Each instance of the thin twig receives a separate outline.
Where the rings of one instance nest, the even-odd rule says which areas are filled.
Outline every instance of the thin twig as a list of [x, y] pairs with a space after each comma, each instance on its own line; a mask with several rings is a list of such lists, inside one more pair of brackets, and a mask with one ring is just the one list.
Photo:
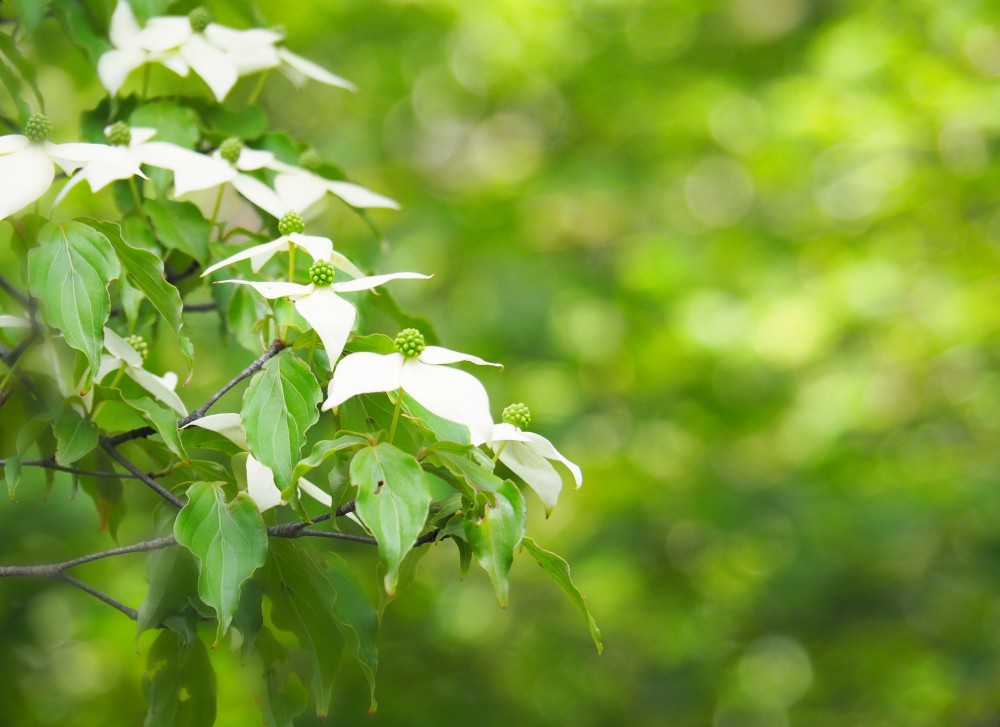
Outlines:
[[[34, 467], [69, 473], [83, 476], [87, 476], [110, 479], [138, 479], [135, 475], [120, 473], [112, 471], [98, 471], [58, 465], [52, 457], [49, 458], [21, 461], [21, 467]], [[0, 466], [5, 466], [8, 460], [0, 458]]]
[[203, 303], [185, 304], [183, 308], [183, 313], [189, 313], [208, 312], [216, 310], [218, 307], [215, 302], [207, 302]]
[[97, 598], [106, 604], [111, 606], [124, 614], [134, 621], [137, 620], [138, 614], [136, 610], [125, 605], [97, 589], [64, 573], [58, 576], [57, 579], [67, 583]]
[[[286, 344], [280, 340], [275, 340], [263, 354], [217, 392], [201, 407], [182, 419], [178, 423], [178, 430], [205, 416], [208, 410], [223, 396], [242, 381], [251, 376], [263, 367], [265, 363], [285, 348]], [[104, 441], [110, 446], [115, 447], [125, 442], [147, 437], [157, 433], [151, 426], [134, 429], [108, 438]]]
[[151, 477], [142, 471], [120, 453], [114, 445], [107, 439], [101, 439], [101, 446], [108, 454], [133, 475], [166, 500], [178, 508], [182, 508], [184, 504], [182, 500], [158, 483]]
[[190, 265], [183, 271], [179, 272], [175, 272], [171, 270], [167, 271], [165, 278], [168, 282], [174, 285], [196, 273], [199, 268], [199, 263], [196, 261], [192, 261]]
[[28, 309], [30, 305], [29, 297], [22, 293], [8, 280], [4, 276], [0, 275], [0, 289], [2, 289], [12, 298], [19, 302], [24, 308]]
[[378, 541], [373, 537], [335, 531], [326, 531], [306, 529], [300, 529], [294, 537], [303, 537], [307, 536], [328, 538], [356, 542], [371, 545], [378, 545]]

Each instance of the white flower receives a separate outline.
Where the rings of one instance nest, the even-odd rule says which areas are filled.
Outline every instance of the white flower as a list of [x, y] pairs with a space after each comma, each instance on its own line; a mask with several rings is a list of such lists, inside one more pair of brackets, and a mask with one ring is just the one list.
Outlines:
[[112, 94], [116, 94], [132, 71], [148, 63], [160, 63], [184, 78], [192, 70], [205, 81], [219, 102], [223, 101], [239, 77], [278, 67], [297, 85], [302, 85], [308, 79], [354, 91], [353, 84], [278, 45], [284, 40], [281, 34], [265, 29], [237, 30], [209, 21], [204, 11], [197, 21], [194, 16], [163, 16], [150, 19], [144, 28], [140, 26], [126, 0], [119, 0], [111, 21], [110, 38], [114, 47], [99, 58], [98, 72], [104, 86]]
[[84, 143], [53, 144], [47, 141], [33, 142], [26, 136], [15, 134], [0, 136], [0, 219], [5, 218], [37, 200], [48, 190], [55, 176], [55, 170], [57, 166], [68, 174], [96, 163], [107, 169], [115, 169], [119, 179], [135, 176], [145, 177], [135, 162], [120, 149], [102, 144]]
[[[174, 373], [168, 372], [162, 377], [153, 374], [142, 367], [143, 359], [141, 354], [126, 340], [110, 329], [104, 328], [104, 347], [107, 353], [102, 355], [95, 381], [99, 382], [112, 372], [124, 368], [125, 374], [159, 401], [169, 407], [182, 417], [187, 415], [187, 409], [175, 392], [178, 378]], [[92, 389], [85, 398], [88, 408], [93, 395]]]
[[489, 440], [492, 428], [488, 396], [484, 387], [475, 377], [463, 371], [449, 368], [445, 365], [464, 361], [481, 365], [500, 366], [477, 357], [436, 346], [422, 347], [422, 335], [419, 342], [422, 348], [417, 355], [405, 356], [400, 352], [384, 355], [368, 352], [353, 353], [345, 357], [336, 367], [328, 389], [328, 397], [322, 406], [323, 410], [334, 408], [353, 396], [364, 394], [396, 391], [401, 389], [432, 413], [440, 417], [467, 426], [472, 443], [477, 445]]
[[311, 283], [306, 285], [288, 282], [260, 282], [241, 280], [227, 280], [219, 282], [247, 285], [251, 286], [267, 299], [288, 298], [293, 301], [297, 311], [319, 335], [331, 365], [339, 358], [353, 327], [357, 313], [354, 306], [337, 294], [372, 289], [384, 283], [399, 279], [427, 279], [432, 276], [409, 272], [403, 272], [359, 278], [344, 282], [321, 285]]
[[567, 459], [555, 449], [549, 440], [533, 432], [526, 432], [516, 425], [504, 422], [493, 425], [488, 445], [494, 452], [499, 451], [499, 459], [537, 493], [544, 505], [547, 515], [555, 507], [562, 485], [562, 479], [549, 460], [554, 460], [562, 463], [570, 470], [578, 488], [582, 485], [582, 473], [579, 467]]
[[315, 260], [325, 261], [344, 271], [355, 278], [362, 278], [364, 274], [347, 257], [333, 249], [333, 242], [325, 237], [305, 235], [299, 232], [292, 232], [269, 242], [252, 246], [210, 266], [202, 274], [202, 278], [221, 268], [243, 260], [250, 260], [251, 270], [256, 274], [276, 253], [287, 252], [294, 246], [304, 249]]
[[0, 314], [0, 328], [31, 328], [31, 323], [29, 319], [7, 314]]
[[329, 180], [321, 176], [292, 165], [275, 160], [268, 168], [278, 172], [274, 180], [274, 190], [283, 207], [274, 215], [279, 217], [286, 212], [294, 209], [307, 217], [325, 197], [327, 193], [331, 193], [353, 207], [361, 209], [378, 208], [398, 210], [400, 206], [396, 201], [371, 191], [360, 185], [345, 181]]
[[[276, 485], [272, 470], [248, 454], [246, 470], [248, 494], [262, 512], [283, 503], [280, 489]], [[249, 452], [248, 446], [240, 415], [235, 413], [224, 413], [205, 416], [185, 426], [195, 426], [215, 432], [226, 438], [245, 451]], [[332, 496], [304, 478], [299, 478], [297, 484], [298, 488], [329, 509], [332, 505]]]

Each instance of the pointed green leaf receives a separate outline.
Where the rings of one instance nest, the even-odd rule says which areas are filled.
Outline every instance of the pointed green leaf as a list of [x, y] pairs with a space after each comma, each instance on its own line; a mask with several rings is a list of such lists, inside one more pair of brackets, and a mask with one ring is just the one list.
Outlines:
[[148, 587], [146, 596], [138, 608], [137, 629], [136, 638], [146, 630], [160, 626], [168, 617], [183, 612], [188, 605], [191, 597], [197, 597], [197, 566], [188, 550], [181, 547], [170, 547], [151, 552], [146, 560]]
[[188, 460], [188, 455], [183, 445], [180, 433], [177, 427], [177, 414], [171, 409], [148, 397], [126, 398], [120, 390], [98, 385], [95, 389], [95, 401], [115, 401], [123, 404], [141, 415], [143, 419], [151, 425], [161, 437], [168, 448], [179, 457], [184, 460]]
[[197, 482], [187, 490], [188, 501], [175, 520], [174, 533], [178, 543], [188, 548], [199, 561], [198, 592], [203, 601], [214, 609], [219, 619], [216, 645], [227, 629], [237, 608], [242, 584], [265, 562], [267, 555], [267, 532], [257, 507], [249, 497], [242, 492], [232, 501], [227, 503], [220, 483]]
[[517, 487], [511, 481], [507, 481], [496, 491], [496, 506], [487, 506], [483, 517], [476, 522], [466, 521], [465, 532], [477, 561], [487, 572], [493, 584], [500, 606], [506, 609], [508, 601], [508, 574], [512, 564], [514, 552], [524, 537], [527, 513], [525, 500]]
[[308, 702], [308, 693], [298, 676], [293, 672], [282, 674], [273, 669], [268, 669], [265, 676], [266, 680], [266, 696], [264, 714], [268, 727], [295, 727], [294, 722], [295, 718], [305, 710]]
[[272, 469], [278, 488], [285, 489], [293, 483], [292, 471], [299, 459], [306, 432], [319, 418], [319, 404], [322, 398], [322, 392], [316, 379], [308, 365], [293, 356], [291, 352], [285, 351], [268, 361], [261, 372], [253, 377], [244, 397], [241, 414], [250, 452], [259, 461]]
[[177, 336], [179, 346], [187, 361], [189, 370], [193, 364], [193, 349], [190, 340], [184, 332], [182, 316], [183, 302], [177, 289], [165, 279], [162, 259], [148, 250], [130, 245], [122, 236], [122, 228], [116, 224], [90, 219], [81, 220], [98, 230], [109, 240], [115, 251], [130, 284], [142, 292], [152, 305], [157, 310]]
[[69, 466], [96, 448], [99, 436], [99, 431], [96, 425], [71, 406], [66, 404], [52, 425], [56, 441], [56, 447], [55, 456], [57, 463], [63, 466]]
[[291, 480], [295, 482], [323, 464], [331, 456], [350, 448], [368, 445], [369, 441], [362, 437], [354, 435], [342, 435], [330, 440], [324, 440], [317, 442], [310, 454], [296, 465], [293, 470]]
[[85, 355], [90, 365], [83, 389], [88, 391], [98, 368], [104, 339], [104, 327], [110, 312], [109, 282], [119, 276], [120, 268], [111, 244], [105, 236], [90, 226], [77, 222], [61, 224], [46, 223], [39, 231], [39, 246], [29, 251], [28, 266], [31, 291], [40, 299], [46, 321], [62, 332], [68, 344]]
[[337, 614], [334, 605], [338, 597], [338, 591], [328, 574], [318, 565], [312, 552], [289, 542], [275, 540], [270, 547], [271, 556], [268, 562], [266, 592], [272, 603], [271, 619], [276, 627], [294, 634], [309, 656], [313, 666], [311, 684], [318, 713], [322, 718], [327, 714], [332, 696], [332, 685], [342, 659], [345, 643], [337, 622]]
[[263, 585], [259, 580], [252, 578], [244, 582], [238, 607], [234, 615], [233, 624], [240, 632], [243, 638], [243, 643], [241, 647], [241, 659], [244, 664], [254, 648], [257, 637], [263, 625], [262, 601], [263, 595]]
[[152, 221], [158, 240], [169, 249], [176, 249], [206, 266], [209, 256], [208, 244], [210, 228], [209, 221], [204, 218], [198, 208], [193, 203], [166, 200], [159, 201], [151, 200], [144, 201], [144, 208]]
[[592, 637], [599, 653], [603, 651], [603, 645], [600, 631], [596, 622], [588, 607], [584, 598], [572, 581], [570, 575], [570, 568], [567, 562], [559, 556], [538, 546], [531, 538], [524, 537], [523, 545], [526, 550], [565, 593], [586, 619]]
[[149, 707], [143, 727], [211, 727], [216, 721], [216, 678], [206, 648], [198, 637], [186, 640], [173, 631], [164, 629], [153, 643], [147, 659], [147, 670], [143, 680], [143, 690]]
[[338, 595], [333, 605], [335, 616], [350, 649], [357, 659], [368, 681], [370, 690], [370, 712], [374, 712], [377, 706], [375, 698], [375, 676], [378, 666], [377, 638], [379, 622], [377, 609], [368, 600], [354, 573], [344, 559], [330, 552], [327, 556], [328, 569], [327, 573], [334, 585]]
[[391, 596], [395, 594], [400, 564], [424, 528], [431, 501], [431, 496], [424, 478], [424, 472], [415, 458], [384, 441], [376, 447], [368, 447], [359, 451], [351, 462], [351, 481], [358, 489], [356, 513], [378, 540], [380, 558], [386, 569], [384, 584], [386, 592]]

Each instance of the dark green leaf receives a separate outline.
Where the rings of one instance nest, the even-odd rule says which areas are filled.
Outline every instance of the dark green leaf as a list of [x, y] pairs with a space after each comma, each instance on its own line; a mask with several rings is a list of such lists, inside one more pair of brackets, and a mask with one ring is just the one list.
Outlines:
[[160, 626], [169, 616], [180, 613], [188, 606], [190, 598], [197, 598], [197, 566], [189, 551], [181, 547], [170, 547], [150, 553], [147, 557], [146, 563], [148, 586], [146, 597], [138, 608], [137, 631], [136, 638], [146, 630]]
[[477, 521], [465, 521], [465, 532], [477, 560], [488, 574], [493, 584], [500, 606], [506, 609], [508, 601], [508, 574], [512, 564], [514, 552], [524, 537], [527, 513], [525, 501], [519, 489], [510, 481], [505, 481], [496, 492], [496, 506], [488, 506], [482, 518]]
[[202, 266], [206, 265], [209, 258], [209, 250], [208, 245], [210, 229], [209, 221], [204, 218], [197, 207], [191, 202], [146, 200], [144, 204], [145, 209], [153, 224], [158, 239], [166, 248], [177, 250], [199, 262]]
[[334, 606], [335, 616], [349, 647], [357, 659], [368, 681], [370, 689], [370, 713], [376, 710], [375, 692], [375, 676], [378, 666], [377, 638], [379, 622], [377, 609], [369, 602], [355, 575], [345, 560], [333, 553], [329, 553], [326, 558], [329, 565], [327, 573], [334, 585], [338, 594]]
[[55, 455], [57, 463], [63, 466], [69, 466], [96, 448], [98, 442], [99, 432], [97, 426], [71, 405], [66, 404], [54, 422], [53, 429], [57, 443]]
[[213, 727], [216, 716], [216, 678], [206, 648], [199, 638], [186, 640], [173, 631], [164, 629], [152, 645], [147, 660], [147, 671], [143, 679], [143, 689], [148, 705], [144, 727]]

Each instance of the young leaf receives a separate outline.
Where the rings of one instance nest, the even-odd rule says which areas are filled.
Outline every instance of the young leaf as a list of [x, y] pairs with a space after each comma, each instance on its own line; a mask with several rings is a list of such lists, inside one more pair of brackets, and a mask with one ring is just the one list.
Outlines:
[[332, 684], [340, 665], [345, 645], [343, 636], [337, 625], [337, 613], [333, 608], [339, 593], [328, 575], [316, 562], [311, 552], [297, 547], [291, 542], [274, 541], [270, 547], [271, 555], [266, 573], [267, 585], [266, 592], [272, 603], [271, 617], [274, 625], [283, 630], [293, 633], [308, 653], [313, 666], [311, 683], [319, 717], [326, 717], [332, 696]]
[[600, 631], [595, 620], [588, 607], [583, 596], [573, 583], [570, 576], [570, 569], [568, 563], [561, 557], [538, 546], [531, 538], [525, 537], [523, 541], [523, 546], [553, 580], [566, 594], [587, 620], [590, 632], [599, 654], [604, 650]]
[[308, 365], [286, 351], [268, 361], [261, 372], [254, 376], [243, 399], [241, 417], [251, 454], [259, 461], [272, 469], [278, 488], [285, 489], [294, 482], [292, 472], [298, 461], [307, 430], [318, 421], [322, 392], [316, 379]]
[[242, 584], [265, 562], [267, 555], [267, 532], [260, 514], [252, 500], [243, 493], [227, 504], [222, 486], [217, 483], [197, 482], [187, 490], [188, 501], [177, 517], [174, 528], [176, 540], [191, 551], [199, 561], [198, 592], [203, 601], [214, 609], [219, 620], [215, 644], [220, 640], [230, 624], [238, 605]]
[[425, 526], [431, 500], [431, 496], [424, 478], [424, 472], [415, 458], [384, 441], [376, 447], [368, 447], [359, 451], [351, 462], [351, 482], [358, 487], [357, 514], [378, 540], [380, 558], [385, 567], [384, 587], [388, 595], [395, 596], [400, 564]]
[[147, 659], [147, 671], [143, 679], [143, 689], [148, 705], [144, 727], [211, 727], [216, 721], [216, 678], [205, 646], [197, 636], [187, 641], [171, 630], [163, 629], [153, 644]]
[[520, 491], [511, 481], [505, 481], [497, 491], [495, 507], [487, 506], [484, 516], [476, 522], [466, 521], [465, 532], [477, 560], [488, 574], [493, 584], [500, 606], [506, 609], [508, 601], [508, 574], [512, 564], [514, 551], [520, 544], [524, 536], [526, 524], [526, 503]]
[[178, 290], [165, 279], [162, 259], [148, 250], [130, 245], [122, 236], [122, 229], [116, 224], [86, 218], [83, 221], [101, 232], [110, 242], [113, 247], [130, 283], [142, 292], [175, 333], [182, 352], [186, 357], [189, 369], [193, 364], [193, 349], [190, 340], [183, 332], [183, 322], [182, 317], [183, 303]]
[[356, 435], [342, 435], [330, 440], [323, 440], [316, 443], [309, 455], [294, 467], [291, 478], [293, 482], [297, 482], [299, 478], [306, 476], [312, 471], [320, 466], [330, 457], [349, 448], [363, 446], [369, 444], [368, 440]]
[[53, 423], [53, 429], [56, 440], [56, 450], [55, 455], [57, 463], [63, 466], [67, 466], [75, 462], [96, 448], [98, 442], [99, 432], [97, 426], [91, 421], [85, 418], [74, 408], [67, 403]]
[[90, 365], [83, 388], [88, 391], [98, 368], [104, 339], [104, 327], [110, 312], [109, 282], [120, 274], [119, 263], [107, 238], [92, 227], [78, 222], [59, 224], [47, 223], [39, 231], [39, 246], [29, 251], [28, 266], [31, 291], [40, 299], [47, 321], [62, 332], [68, 344], [85, 355]]

